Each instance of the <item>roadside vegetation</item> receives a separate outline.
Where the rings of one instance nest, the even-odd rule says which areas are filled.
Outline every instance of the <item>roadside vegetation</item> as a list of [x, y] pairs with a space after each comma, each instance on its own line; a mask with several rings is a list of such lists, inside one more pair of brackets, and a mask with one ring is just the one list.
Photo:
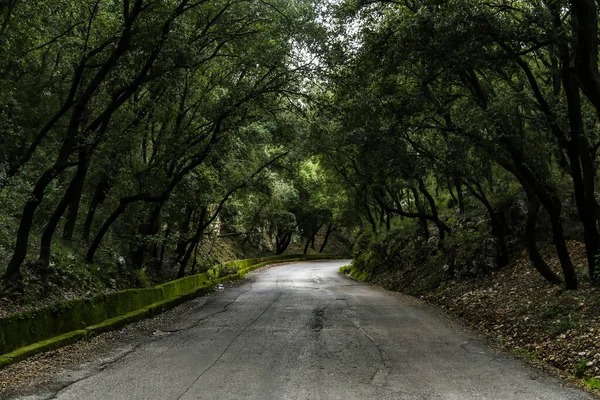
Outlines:
[[595, 1], [458, 1], [447, 2], [414, 1], [346, 2], [337, 10], [354, 41], [338, 43], [340, 51], [333, 56], [347, 58], [332, 76], [326, 98], [331, 110], [312, 131], [324, 145], [323, 163], [338, 174], [361, 219], [352, 266], [344, 271], [356, 278], [422, 297], [443, 307], [512, 347], [554, 365], [592, 385], [600, 378], [598, 285], [600, 267], [597, 189], [597, 153], [599, 146], [598, 12]]

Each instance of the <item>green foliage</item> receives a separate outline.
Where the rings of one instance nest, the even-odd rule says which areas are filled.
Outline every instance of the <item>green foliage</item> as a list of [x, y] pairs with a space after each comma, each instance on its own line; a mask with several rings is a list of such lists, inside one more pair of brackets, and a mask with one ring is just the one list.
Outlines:
[[[0, 7], [0, 129], [1, 133], [0, 162], [0, 273], [6, 273], [8, 293], [27, 301], [70, 289], [60, 282], [65, 277], [95, 293], [107, 286], [148, 286], [154, 281], [161, 281], [205, 264], [213, 255], [212, 244], [220, 235], [244, 238], [240, 251], [269, 252], [278, 235], [289, 241], [306, 230], [300, 223], [316, 216], [324, 223], [331, 220], [334, 212], [317, 163], [307, 152], [308, 108], [303, 91], [315, 65], [306, 59], [306, 53], [320, 48], [326, 32], [319, 20], [319, 1], [305, 0], [299, 2], [223, 0], [194, 3], [188, 0], [152, 2], [128, 1], [128, 9], [109, 2], [12, 2]], [[101, 264], [102, 272], [82, 262]]]
[[[577, 277], [564, 245], [567, 237], [585, 238], [590, 275], [594, 279], [597, 230], [596, 215], [589, 214], [596, 197], [594, 185], [596, 151], [593, 143], [598, 143], [597, 116], [600, 93], [592, 93], [581, 79], [597, 75], [596, 67], [576, 69], [571, 76], [562, 75], [574, 58], [586, 57], [575, 50], [581, 41], [586, 42], [582, 29], [571, 29], [579, 23], [578, 11], [573, 5], [560, 8], [548, 3], [517, 2], [506, 8], [481, 1], [463, 0], [451, 2], [368, 2], [347, 0], [333, 6], [331, 35], [342, 37], [325, 57], [331, 65], [320, 97], [322, 105], [312, 132], [323, 166], [339, 175], [354, 209], [360, 213], [361, 222], [375, 232], [390, 229], [397, 218], [412, 218], [434, 226], [443, 252], [432, 261], [440, 267], [485, 271], [507, 264], [511, 252], [520, 251], [524, 214], [515, 222], [505, 202], [527, 197], [531, 210], [539, 200], [551, 219], [541, 232], [548, 231], [561, 254], [561, 266], [568, 289], [577, 288]], [[377, 263], [385, 262], [387, 253], [370, 242], [363, 256]], [[482, 252], [496, 263], [471, 259]], [[586, 35], [596, 38], [598, 27], [591, 27]], [[561, 224], [567, 214], [576, 224]], [[569, 142], [568, 138], [582, 139], [581, 146]], [[574, 174], [570, 166], [582, 164]]]
[[591, 377], [593, 378], [587, 378], [583, 380], [584, 384], [590, 389], [595, 390], [600, 390], [600, 379], [595, 378]]
[[588, 371], [587, 361], [583, 360], [580, 360], [575, 367], [573, 371], [573, 375], [577, 378], [581, 378], [585, 377]]
[[554, 338], [560, 335], [569, 331], [569, 330], [577, 328], [581, 323], [580, 318], [576, 315], [570, 314], [556, 321], [552, 328], [548, 334], [549, 338]]

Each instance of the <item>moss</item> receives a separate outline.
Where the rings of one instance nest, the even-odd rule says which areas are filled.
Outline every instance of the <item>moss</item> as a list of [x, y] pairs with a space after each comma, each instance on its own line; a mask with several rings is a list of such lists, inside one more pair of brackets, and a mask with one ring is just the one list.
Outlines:
[[129, 323], [137, 321], [142, 319], [146, 317], [149, 313], [149, 309], [143, 308], [145, 309], [139, 309], [123, 315], [103, 321], [101, 323], [84, 328], [87, 332], [100, 333], [105, 332], [123, 327]]
[[[16, 362], [20, 361], [26, 358], [44, 351], [52, 350], [75, 342], [88, 336], [89, 332], [82, 330], [76, 330], [42, 341], [37, 342], [28, 346], [21, 347], [7, 354], [1, 356], [2, 360], [0, 360], [0, 367]], [[2, 365], [3, 362], [7, 364]]]
[[0, 369], [13, 363], [15, 362], [9, 357], [5, 356], [4, 356], [0, 356]]
[[350, 274], [352, 270], [352, 266], [350, 265], [346, 266], [340, 267], [339, 272], [340, 274], [345, 275]]
[[361, 271], [357, 269], [352, 265], [348, 265], [348, 266], [341, 267], [339, 271], [341, 274], [349, 276], [354, 279], [358, 281], [364, 282], [368, 280], [369, 276], [369, 272], [367, 271]]

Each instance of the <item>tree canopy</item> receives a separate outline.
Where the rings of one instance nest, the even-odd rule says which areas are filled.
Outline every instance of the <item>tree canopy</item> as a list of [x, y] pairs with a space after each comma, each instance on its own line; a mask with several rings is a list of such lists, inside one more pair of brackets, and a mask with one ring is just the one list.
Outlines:
[[[588, 278], [596, 281], [600, 237], [596, 193], [597, 152], [600, 145], [600, 74], [598, 70], [598, 10], [594, 0], [556, 1], [471, 0], [435, 1], [206, 0], [49, 2], [11, 0], [0, 4], [0, 187], [1, 255], [5, 280], [18, 279], [24, 265], [49, 274], [65, 247], [76, 259], [91, 263], [112, 253], [123, 254], [134, 270], [174, 268], [181, 277], [195, 264], [204, 236], [242, 237], [243, 244], [282, 254], [294, 240], [305, 250], [323, 251], [331, 232], [342, 230], [349, 241], [393, 231], [431, 256], [453, 257], [451, 271], [460, 267], [452, 248], [470, 240], [494, 243], [488, 251], [499, 269], [523, 246], [535, 267], [548, 281], [576, 289], [579, 279], [566, 242], [580, 239], [586, 247]], [[560, 261], [560, 274], [538, 252], [538, 239], [551, 240]], [[315, 237], [325, 237], [317, 250]]]

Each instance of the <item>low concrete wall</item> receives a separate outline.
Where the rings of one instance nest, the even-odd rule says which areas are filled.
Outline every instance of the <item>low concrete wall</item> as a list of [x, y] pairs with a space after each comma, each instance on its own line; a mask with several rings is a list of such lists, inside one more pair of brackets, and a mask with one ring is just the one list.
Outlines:
[[37, 353], [62, 346], [94, 333], [114, 329], [136, 320], [142, 319], [160, 312], [190, 299], [212, 291], [215, 283], [239, 279], [252, 270], [270, 264], [282, 262], [335, 258], [327, 255], [285, 255], [263, 258], [230, 261], [216, 266], [205, 273], [182, 278], [150, 288], [138, 289], [131, 289], [87, 299], [80, 299], [69, 301], [32, 311], [13, 315], [0, 319], [0, 367], [13, 363]]

